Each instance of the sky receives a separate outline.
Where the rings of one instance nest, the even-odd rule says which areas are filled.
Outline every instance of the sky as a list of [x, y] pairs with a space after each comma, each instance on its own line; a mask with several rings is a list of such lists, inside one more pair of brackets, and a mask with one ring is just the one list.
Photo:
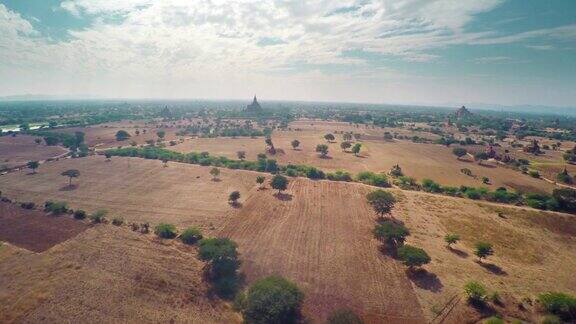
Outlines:
[[35, 94], [63, 96], [93, 96], [106, 98], [227, 99], [250, 99], [255, 93], [262, 100], [332, 101], [438, 105], [467, 103], [522, 104], [576, 107], [576, 0], [235, 0], [0, 0], [0, 96]]

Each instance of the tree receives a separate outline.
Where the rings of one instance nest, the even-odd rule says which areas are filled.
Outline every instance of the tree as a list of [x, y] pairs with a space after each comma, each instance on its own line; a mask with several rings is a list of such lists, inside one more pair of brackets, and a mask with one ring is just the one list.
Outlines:
[[34, 140], [36, 144], [39, 144], [37, 145], [41, 144], [42, 140], [41, 138], [35, 138], [35, 140]]
[[464, 291], [470, 301], [474, 303], [483, 303], [486, 297], [486, 292], [487, 294], [486, 288], [481, 284], [475, 281], [469, 281], [464, 287]]
[[351, 141], [352, 139], [352, 134], [350, 133], [344, 133], [342, 136], [344, 141]]
[[453, 149], [452, 152], [456, 157], [457, 155], [457, 159], [459, 159], [466, 155], [467, 155], [467, 150], [463, 148], [459, 147], [457, 147]]
[[228, 197], [229, 202], [233, 205], [237, 205], [241, 195], [239, 191], [234, 191], [229, 194], [229, 199]]
[[381, 224], [376, 225], [373, 231], [375, 238], [391, 246], [396, 247], [404, 244], [405, 238], [409, 235], [409, 231], [404, 225], [395, 223], [390, 221], [388, 221]]
[[276, 190], [278, 190], [278, 193], [280, 193], [285, 190], [287, 189], [288, 183], [288, 179], [285, 177], [281, 175], [276, 175], [272, 178], [271, 183], [271, 187]]
[[325, 144], [318, 144], [316, 148], [316, 152], [320, 153], [322, 157], [325, 157], [328, 153], [328, 146]]
[[474, 155], [475, 160], [481, 165], [483, 161], [488, 159], [488, 157], [487, 153], [483, 152], [479, 152]]
[[233, 296], [237, 290], [238, 286], [238, 281], [237, 271], [241, 265], [238, 259], [237, 244], [228, 238], [211, 238], [209, 239], [202, 239], [199, 244], [199, 259], [209, 262], [209, 278], [212, 282], [214, 290], [221, 296], [226, 297]]
[[168, 160], [169, 162], [168, 158], [165, 157], [161, 159], [162, 162], [164, 167], [167, 167], [168, 165]]
[[105, 152], [104, 154], [106, 158], [106, 161], [110, 161], [112, 156], [112, 154], [108, 152]]
[[262, 188], [265, 181], [265, 177], [263, 176], [257, 176], [256, 179], [256, 184], [257, 182], [260, 186], [260, 188]]
[[333, 141], [335, 140], [335, 136], [333, 134], [329, 133], [330, 134], [327, 134], [323, 137], [329, 142]]
[[39, 165], [39, 161], [30, 161], [27, 163], [27, 167], [31, 169], [35, 175], [37, 168], [38, 170]]
[[431, 260], [430, 256], [423, 249], [408, 245], [404, 245], [397, 249], [398, 256], [403, 262], [411, 271], [415, 267], [420, 267], [423, 265], [428, 264]]
[[357, 156], [361, 149], [362, 144], [358, 143], [356, 143], [352, 148], [352, 154], [353, 152], [355, 156]]
[[479, 259], [479, 261], [482, 261], [482, 259], [487, 257], [491, 255], [493, 255], [494, 252], [491, 244], [487, 242], [477, 242], [475, 246], [475, 254]]
[[447, 243], [447, 247], [451, 249], [451, 245], [454, 244], [456, 244], [460, 239], [459, 235], [455, 234], [448, 234], [444, 237], [444, 241]]
[[116, 140], [118, 141], [122, 141], [126, 140], [131, 137], [130, 136], [125, 130], [119, 130], [116, 134]]
[[341, 147], [343, 151], [345, 151], [353, 145], [349, 142], [345, 141], [340, 144], [340, 148]]
[[554, 314], [560, 317], [564, 320], [570, 323], [572, 320], [576, 320], [576, 297], [564, 293], [556, 292], [548, 292], [539, 295], [538, 300], [546, 311], [550, 313]]
[[372, 207], [377, 214], [382, 218], [385, 214], [389, 214], [393, 208], [396, 201], [393, 195], [389, 192], [379, 189], [369, 193], [366, 197], [367, 201]]
[[279, 276], [271, 276], [259, 280], [252, 285], [247, 291], [245, 299], [245, 306], [242, 312], [247, 323], [296, 323], [300, 313], [300, 309], [304, 298], [304, 294], [300, 290], [295, 284]]
[[296, 140], [292, 140], [291, 142], [291, 146], [292, 146], [294, 150], [299, 147], [300, 143], [300, 141], [295, 139]]
[[80, 176], [80, 171], [75, 169], [70, 169], [61, 173], [62, 176], [65, 176], [69, 178], [69, 186], [72, 186], [72, 179]]
[[158, 130], [157, 133], [158, 138], [162, 140], [165, 137], [166, 133], [164, 130]]
[[218, 179], [218, 177], [220, 174], [220, 170], [217, 168], [215, 167], [210, 170], [210, 174], [214, 177], [213, 178], [214, 181]]
[[238, 160], [239, 158], [242, 162], [246, 157], [246, 152], [244, 151], [238, 151], [237, 154]]

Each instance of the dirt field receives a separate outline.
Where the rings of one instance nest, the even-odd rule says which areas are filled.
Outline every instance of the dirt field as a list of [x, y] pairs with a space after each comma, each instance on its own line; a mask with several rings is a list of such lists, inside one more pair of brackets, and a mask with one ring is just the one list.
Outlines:
[[[535, 179], [516, 171], [499, 166], [481, 165], [477, 163], [457, 160], [452, 153], [452, 149], [441, 145], [425, 144], [418, 144], [403, 140], [397, 140], [393, 142], [383, 141], [381, 132], [378, 140], [361, 140], [362, 150], [358, 157], [348, 152], [343, 152], [340, 147], [341, 135], [336, 135], [336, 143], [328, 143], [323, 138], [326, 132], [315, 130], [305, 130], [301, 131], [275, 131], [272, 137], [275, 147], [282, 151], [272, 157], [282, 164], [292, 163], [313, 165], [327, 171], [332, 171], [340, 169], [347, 170], [355, 174], [361, 171], [388, 172], [392, 166], [399, 164], [406, 175], [419, 179], [430, 178], [444, 185], [458, 186], [462, 185], [473, 186], [483, 186], [482, 177], [487, 176], [492, 182], [488, 187], [494, 190], [501, 186], [525, 192], [551, 192], [555, 186], [542, 180]], [[180, 152], [205, 151], [218, 156], [222, 155], [231, 158], [236, 158], [236, 151], [246, 151], [247, 159], [255, 160], [258, 153], [264, 153], [266, 148], [263, 138], [252, 139], [248, 138], [200, 138], [187, 140], [183, 143], [169, 148]], [[327, 143], [329, 148], [328, 158], [321, 158], [315, 151], [316, 144]], [[289, 142], [297, 138], [301, 142], [299, 150], [293, 150]], [[459, 171], [463, 168], [469, 168], [476, 178], [464, 175]]]
[[[525, 297], [533, 298], [539, 293], [549, 291], [561, 291], [573, 294], [576, 292], [576, 280], [571, 269], [576, 268], [576, 218], [570, 215], [538, 211], [521, 208], [499, 206], [413, 192], [402, 192], [402, 200], [394, 215], [404, 221], [412, 233], [406, 243], [422, 247], [432, 256], [432, 263], [424, 267], [429, 271], [425, 275], [412, 279], [424, 311], [429, 318], [435, 318], [435, 312], [447, 305], [455, 295], [460, 301], [455, 310], [446, 317], [445, 322], [456, 323], [472, 319], [459, 317], [463, 314], [470, 318], [470, 309], [461, 296], [463, 285], [470, 280], [476, 280], [486, 285], [491, 292], [496, 291], [511, 301], [506, 306], [506, 312], [518, 312], [515, 303]], [[478, 264], [473, 253], [474, 244], [479, 241], [491, 242], [494, 246], [495, 254], [482, 263]], [[443, 238], [447, 233], [458, 233], [463, 240], [451, 250], [446, 248]], [[533, 314], [519, 312], [518, 317], [533, 320]], [[503, 217], [497, 216], [499, 211]]]
[[[0, 189], [4, 195], [22, 202], [31, 201], [41, 205], [47, 200], [66, 201], [72, 209], [81, 208], [89, 212], [101, 209], [109, 210], [109, 217], [120, 216], [127, 221], [158, 223], [163, 222], [172, 223], [179, 227], [197, 226], [208, 232], [223, 222], [234, 209], [227, 202], [229, 193], [235, 190], [241, 191], [241, 202], [255, 186], [256, 173], [246, 171], [236, 172], [226, 169], [221, 169], [220, 181], [213, 181], [209, 172], [211, 168], [170, 162], [167, 167], [163, 167], [161, 161], [132, 158], [113, 158], [111, 162], [106, 162], [103, 156], [86, 158], [63, 160], [45, 164], [37, 174], [32, 175], [13, 173], [3, 176], [0, 183]], [[68, 169], [78, 169], [82, 175], [72, 182], [78, 186], [72, 190], [67, 187], [68, 179], [59, 174]]]
[[60, 323], [73, 323], [77, 322], [96, 323], [239, 323], [239, 317], [220, 301], [207, 299], [207, 287], [202, 278], [203, 263], [197, 260], [196, 253], [192, 248], [159, 243], [146, 236], [132, 232], [125, 228], [118, 228], [111, 225], [100, 225], [91, 228], [72, 239], [40, 254], [35, 254], [9, 246], [3, 246], [0, 252], [0, 323], [35, 323], [39, 322]]
[[371, 232], [374, 225], [374, 216], [365, 202], [364, 195], [370, 190], [365, 186], [324, 181], [316, 182], [301, 179], [291, 182], [288, 192], [291, 198], [281, 200], [275, 197], [272, 190], [261, 191], [248, 199], [240, 213], [227, 223], [221, 234], [230, 237], [239, 244], [244, 270], [249, 282], [270, 274], [278, 273], [296, 282], [306, 293], [304, 313], [309, 318], [319, 322], [325, 320], [329, 313], [341, 307], [351, 307], [361, 314], [368, 323], [378, 323], [386, 321], [409, 323], [424, 322], [416, 296], [402, 266], [380, 254], [378, 242], [372, 238]]
[[66, 216], [57, 217], [44, 215], [44, 213], [36, 210], [25, 210], [14, 204], [8, 203], [0, 202], [0, 241], [4, 241], [23, 248], [36, 252], [42, 252], [59, 243], [67, 240], [86, 230], [88, 226], [81, 222], [78, 222]]
[[66, 153], [68, 151], [62, 147], [54, 146], [46, 146], [43, 141], [42, 144], [36, 144], [35, 141], [36, 137], [25, 135], [17, 135], [16, 137], [8, 136], [0, 136], [0, 168], [3, 166], [10, 168], [24, 165], [30, 160], [39, 161], [59, 156]]

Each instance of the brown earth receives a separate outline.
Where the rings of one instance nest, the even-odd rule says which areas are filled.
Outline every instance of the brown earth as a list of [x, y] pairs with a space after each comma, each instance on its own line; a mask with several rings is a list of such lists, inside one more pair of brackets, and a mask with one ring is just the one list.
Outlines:
[[[268, 155], [284, 165], [291, 163], [313, 165], [326, 171], [345, 170], [355, 174], [362, 171], [387, 172], [398, 163], [405, 174], [420, 180], [428, 178], [448, 186], [483, 186], [482, 177], [488, 177], [491, 182], [487, 187], [493, 190], [499, 187], [504, 187], [525, 192], [551, 192], [556, 186], [543, 180], [535, 179], [514, 170], [501, 166], [476, 163], [457, 159], [452, 153], [452, 149], [441, 145], [412, 143], [406, 140], [384, 141], [383, 139], [361, 140], [362, 149], [358, 158], [349, 152], [343, 152], [340, 147], [341, 135], [336, 134], [336, 143], [327, 143], [322, 137], [327, 133], [317, 130], [304, 130], [300, 131], [275, 131], [272, 136], [273, 143], [280, 152], [273, 156]], [[168, 148], [180, 152], [198, 152], [207, 151], [214, 155], [237, 159], [236, 151], [245, 151], [248, 160], [256, 160], [258, 154], [265, 152], [266, 146], [263, 138], [196, 138]], [[315, 150], [317, 144], [327, 144], [329, 148], [328, 158], [321, 158]], [[295, 138], [301, 142], [299, 149], [293, 150], [290, 144]], [[459, 171], [464, 168], [470, 169], [475, 177], [467, 176]], [[378, 137], [382, 137], [383, 131]]]
[[50, 216], [38, 210], [26, 210], [15, 204], [3, 202], [0, 202], [0, 241], [5, 241], [20, 247], [36, 252], [42, 252], [59, 243], [74, 237], [88, 228], [84, 223], [76, 221], [66, 216]]
[[243, 263], [242, 271], [246, 274], [248, 283], [270, 274], [279, 274], [296, 282], [306, 295], [304, 313], [306, 317], [317, 322], [323, 321], [332, 311], [344, 307], [350, 307], [359, 312], [367, 323], [393, 322], [398, 323], [420, 323], [424, 321], [417, 299], [409, 280], [405, 276], [403, 266], [379, 252], [379, 243], [371, 236], [375, 218], [364, 198], [371, 188], [361, 185], [322, 181], [315, 182], [304, 179], [299, 179], [291, 182], [287, 194], [277, 197], [272, 190], [262, 190], [250, 197], [238, 215], [230, 219], [220, 234], [231, 238], [238, 243]]
[[26, 165], [27, 161], [40, 161], [59, 156], [66, 153], [67, 150], [58, 146], [46, 146], [42, 140], [42, 144], [36, 144], [34, 140], [38, 137], [25, 135], [18, 135], [14, 137], [10, 136], [0, 136], [0, 170], [2, 166], [10, 168]]
[[194, 249], [179, 245], [156, 242], [147, 236], [132, 232], [125, 228], [118, 228], [111, 225], [100, 225], [91, 228], [72, 239], [40, 254], [35, 254], [9, 246], [3, 246], [0, 252], [0, 323], [35, 323], [39, 322], [60, 323], [169, 323], [240, 323], [238, 316], [219, 300], [208, 298], [208, 287], [202, 279], [203, 263], [197, 259]]
[[[168, 163], [168, 167], [163, 167], [161, 161], [135, 158], [114, 158], [108, 163], [103, 156], [94, 156], [89, 158], [69, 159], [45, 164], [37, 174], [31, 175], [13, 173], [3, 176], [0, 185], [0, 190], [8, 197], [23, 202], [31, 201], [41, 206], [46, 200], [65, 201], [74, 209], [80, 208], [92, 213], [99, 209], [109, 210], [109, 217], [118, 216], [123, 217], [126, 221], [158, 223], [163, 222], [172, 223], [179, 227], [196, 226], [207, 232], [219, 226], [235, 209], [228, 204], [228, 196], [230, 192], [237, 190], [242, 194], [241, 203], [256, 185], [256, 172], [221, 169], [220, 181], [213, 181], [209, 172], [211, 168], [177, 163]], [[78, 169], [81, 174], [79, 178], [73, 180], [74, 188], [68, 188], [68, 178], [59, 175], [67, 169]]]

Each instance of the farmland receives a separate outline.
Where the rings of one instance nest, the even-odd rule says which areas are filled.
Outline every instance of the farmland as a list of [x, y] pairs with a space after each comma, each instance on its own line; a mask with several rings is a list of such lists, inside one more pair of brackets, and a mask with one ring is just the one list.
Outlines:
[[45, 160], [50, 158], [54, 158], [67, 153], [67, 150], [61, 147], [55, 146], [47, 146], [42, 143], [40, 145], [34, 141], [38, 137], [23, 135], [19, 135], [17, 136], [4, 136], [0, 137], [0, 169], [3, 167], [10, 168], [24, 166], [29, 160]]

